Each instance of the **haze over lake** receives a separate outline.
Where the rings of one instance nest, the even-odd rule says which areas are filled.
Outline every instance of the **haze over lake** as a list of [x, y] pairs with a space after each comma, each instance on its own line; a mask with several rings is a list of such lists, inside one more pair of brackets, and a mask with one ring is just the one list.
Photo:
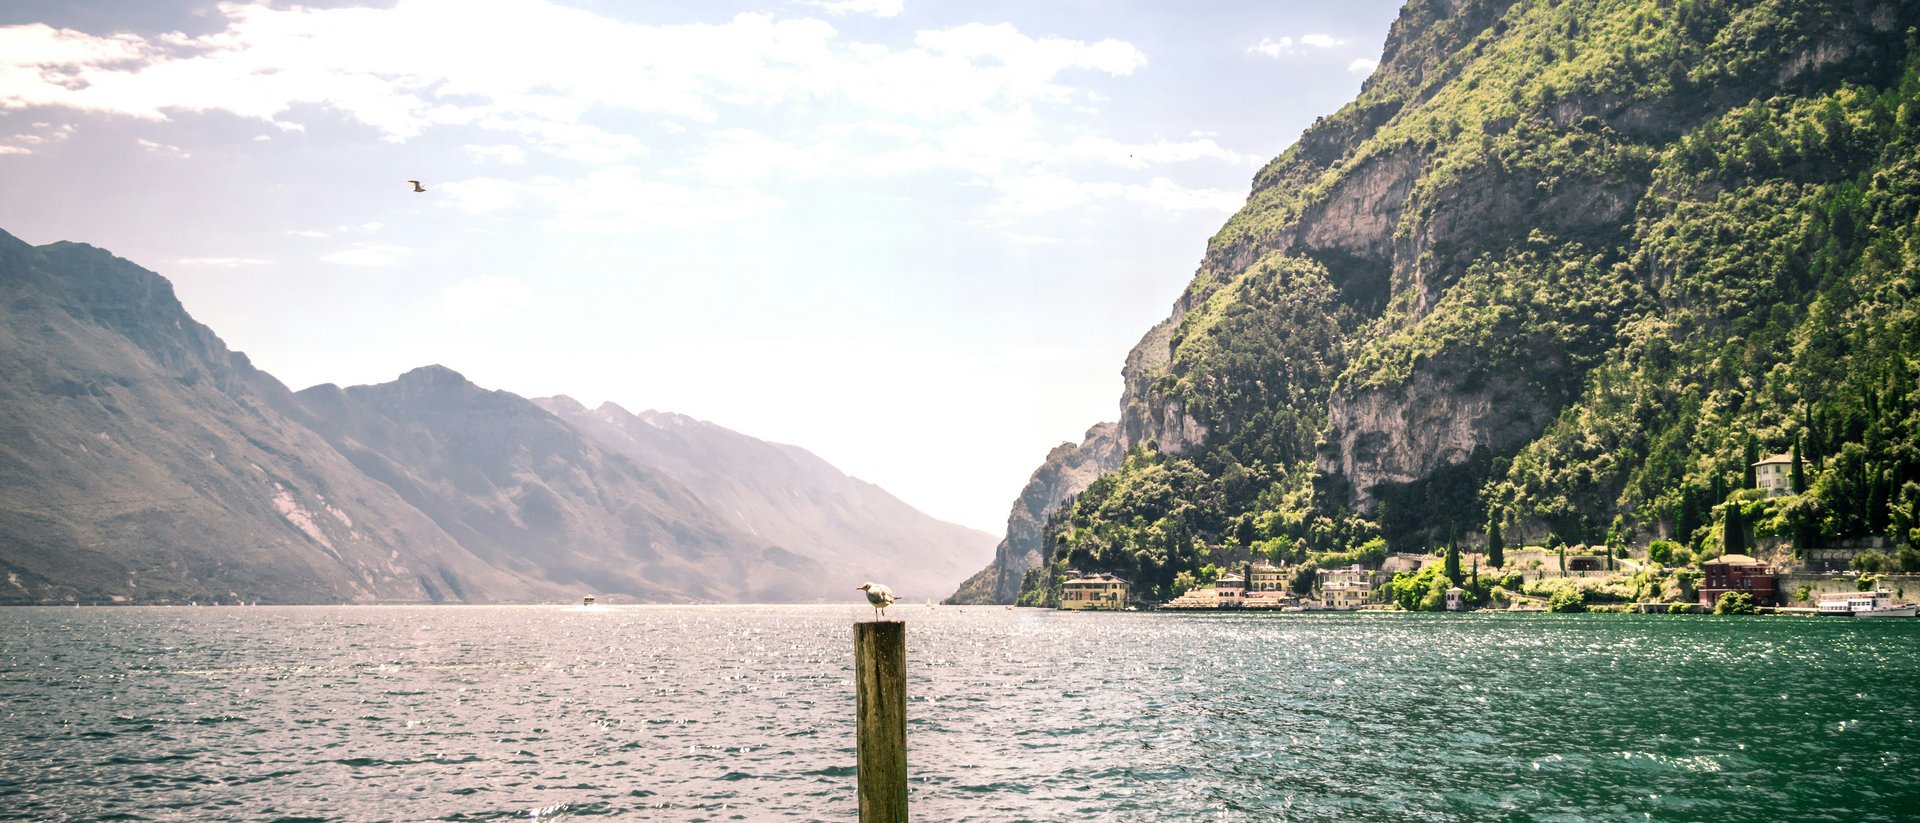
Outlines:
[[[1911, 699], [1920, 667], [1920, 622], [1595, 615], [1229, 615], [1101, 614], [900, 605], [909, 629], [909, 742], [913, 813], [922, 820], [951, 820], [1901, 820], [1920, 804], [1912, 776], [1920, 730]], [[0, 819], [456, 820], [609, 816], [642, 820], [854, 820], [850, 625], [867, 607], [463, 607], [23, 608], [0, 610]]]

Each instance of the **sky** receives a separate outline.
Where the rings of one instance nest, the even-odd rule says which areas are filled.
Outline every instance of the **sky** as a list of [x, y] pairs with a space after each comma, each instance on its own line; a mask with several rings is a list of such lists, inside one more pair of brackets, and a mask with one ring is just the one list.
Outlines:
[[1046, 451], [1117, 415], [1124, 356], [1191, 279], [1209, 237], [1245, 201], [1252, 175], [1314, 121], [1350, 101], [1377, 60], [1398, 2], [1066, 2], [466, 0], [280, 3], [119, 0], [25, 2], [0, 5], [0, 229], [34, 245], [66, 240], [94, 244], [170, 278], [189, 312], [290, 387], [383, 383], [414, 367], [441, 363], [487, 388], [688, 414], [763, 439], [799, 445], [937, 517], [994, 533]]

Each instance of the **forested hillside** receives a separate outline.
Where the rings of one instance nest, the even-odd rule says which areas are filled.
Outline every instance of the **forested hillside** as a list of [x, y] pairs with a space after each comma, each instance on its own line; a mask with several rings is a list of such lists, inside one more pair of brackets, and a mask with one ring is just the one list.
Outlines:
[[[1920, 354], [1920, 62], [1915, 59], [1920, 7], [1892, 2], [1589, 0], [1457, 3], [1415, 0], [1394, 24], [1379, 68], [1355, 101], [1317, 123], [1256, 176], [1247, 205], [1221, 229], [1169, 319], [1148, 333], [1128, 360], [1120, 430], [1126, 461], [1049, 518], [1047, 572], [1027, 576], [1036, 597], [1066, 568], [1120, 572], [1146, 597], [1166, 596], [1179, 572], [1224, 559], [1333, 560], [1379, 536], [1394, 550], [1479, 541], [1496, 524], [1510, 539], [1625, 544], [1669, 536], [1710, 554], [1724, 541], [1783, 537], [1801, 546], [1878, 534], [1904, 541], [1920, 504], [1920, 442], [1914, 358]], [[1752, 492], [1751, 462], [1774, 452], [1799, 455], [1796, 493], [1768, 498]]]

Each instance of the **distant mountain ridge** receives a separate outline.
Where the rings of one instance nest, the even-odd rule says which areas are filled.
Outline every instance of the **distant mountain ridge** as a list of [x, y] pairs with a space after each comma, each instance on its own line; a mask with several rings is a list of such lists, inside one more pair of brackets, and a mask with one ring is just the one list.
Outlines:
[[861, 578], [885, 581], [905, 599], [938, 599], [988, 557], [991, 535], [931, 518], [870, 483], [849, 476], [803, 448], [763, 441], [684, 415], [649, 410], [635, 415], [611, 401], [591, 410], [565, 395], [532, 401], [596, 440], [601, 446], [659, 471], [686, 487], [727, 524], [822, 563], [833, 579]]
[[[669, 416], [702, 437], [662, 441], [647, 449], [608, 443], [595, 421], [571, 422], [516, 394], [483, 389], [441, 365], [418, 368], [387, 384], [341, 388], [328, 383], [293, 393], [188, 315], [164, 278], [94, 247], [65, 242], [34, 248], [0, 231], [0, 362], [12, 364], [0, 392], [0, 603], [95, 602], [527, 602], [596, 594], [615, 602], [794, 602], [843, 599], [869, 570], [948, 589], [989, 556], [993, 537], [934, 520], [797, 448], [770, 444], [686, 418]], [[781, 518], [739, 514], [781, 511], [788, 523], [883, 520], [891, 526], [815, 530], [837, 542], [795, 540], [790, 533], [761, 534]], [[837, 515], [810, 511], [801, 502], [756, 500], [764, 475], [789, 478], [790, 499], [867, 501]], [[706, 455], [702, 447], [725, 442], [725, 454]]]

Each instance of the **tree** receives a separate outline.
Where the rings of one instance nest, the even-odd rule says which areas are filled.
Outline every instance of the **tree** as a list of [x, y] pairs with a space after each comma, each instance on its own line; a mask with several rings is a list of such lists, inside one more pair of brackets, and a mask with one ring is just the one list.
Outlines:
[[1317, 579], [1317, 568], [1310, 564], [1302, 564], [1294, 572], [1289, 581], [1289, 591], [1297, 595], [1304, 596], [1310, 594]]
[[1757, 487], [1755, 464], [1759, 461], [1759, 446], [1757, 437], [1749, 432], [1745, 445], [1743, 455], [1743, 489], [1752, 489]]
[[1892, 477], [1889, 471], [1882, 470], [1874, 472], [1870, 481], [1866, 512], [1868, 532], [1875, 534], [1886, 534], [1890, 525], [1889, 509], [1892, 487]]
[[1738, 504], [1728, 504], [1723, 507], [1725, 517], [1723, 522], [1722, 541], [1723, 554], [1740, 554], [1746, 551], [1745, 536], [1745, 531]]
[[1586, 611], [1583, 592], [1574, 586], [1567, 586], [1554, 591], [1550, 596], [1547, 605], [1547, 611], [1557, 613], [1574, 613]]
[[1794, 494], [1802, 494], [1807, 490], [1802, 456], [1801, 435], [1796, 430], [1793, 440], [1791, 450], [1791, 489]]
[[1451, 585], [1459, 585], [1461, 578], [1460, 554], [1456, 542], [1449, 540], [1445, 556], [1445, 566], [1444, 573]]
[[1868, 574], [1874, 574], [1887, 571], [1893, 566], [1893, 560], [1884, 552], [1877, 550], [1867, 550], [1854, 555], [1850, 562], [1850, 568]]
[[1504, 568], [1504, 543], [1498, 519], [1497, 517], [1489, 521], [1487, 543], [1487, 554], [1489, 564], [1496, 568]]
[[1756, 610], [1751, 594], [1744, 592], [1727, 591], [1723, 593], [1718, 599], [1714, 606], [1713, 613], [1719, 615], [1734, 615], [1755, 614]]
[[1549, 539], [1549, 546], [1557, 549], [1557, 553], [1560, 576], [1566, 576], [1567, 569], [1566, 558], [1566, 545], [1555, 535], [1551, 535]]

